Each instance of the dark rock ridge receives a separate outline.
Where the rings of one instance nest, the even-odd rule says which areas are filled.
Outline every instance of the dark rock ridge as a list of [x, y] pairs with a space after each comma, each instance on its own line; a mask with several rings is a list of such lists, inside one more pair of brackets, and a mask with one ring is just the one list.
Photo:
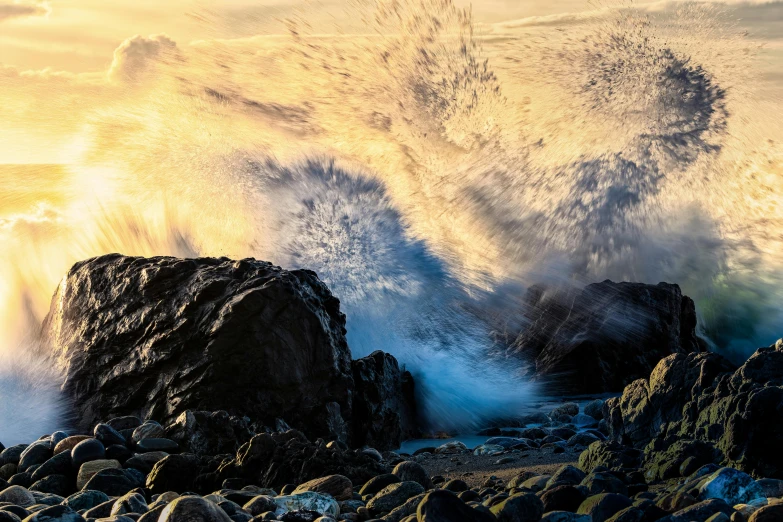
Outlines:
[[369, 356], [353, 361], [352, 366], [355, 387], [353, 405], [353, 442], [355, 446], [365, 445], [377, 448], [388, 448], [394, 446], [393, 442], [417, 436], [415, 394], [413, 378], [409, 372], [400, 370], [398, 363], [394, 357], [381, 351], [377, 351]]
[[[626, 387], [621, 397], [608, 400], [604, 407], [610, 437], [625, 444], [646, 449], [647, 461], [654, 460], [656, 453], [675, 451], [677, 441], [690, 440], [711, 443], [718, 451], [718, 461], [757, 476], [783, 479], [783, 453], [777, 450], [783, 443], [783, 433], [779, 428], [783, 423], [783, 340], [775, 345], [760, 349], [738, 368], [716, 353], [673, 354], [659, 362], [648, 379], [640, 379]], [[684, 463], [689, 457], [705, 455], [705, 449], [694, 450], [694, 442], [691, 446], [666, 460]], [[694, 464], [706, 464], [707, 457], [699, 457], [702, 462]]]
[[661, 358], [676, 353], [703, 352], [702, 344], [695, 335], [696, 315], [694, 302], [682, 294], [678, 285], [663, 283], [657, 285], [605, 282], [588, 285], [582, 290], [551, 291], [539, 286], [531, 287], [526, 297], [525, 317], [529, 324], [512, 345], [512, 350], [521, 356], [534, 361], [536, 377], [548, 384], [552, 393], [582, 393], [618, 392], [636, 379], [646, 377]]
[[[340, 311], [339, 302], [315, 273], [305, 270], [288, 271], [257, 260], [151, 258], [127, 257], [115, 254], [78, 262], [60, 283], [42, 330], [50, 345], [53, 358], [61, 365], [66, 377], [64, 388], [75, 406], [81, 430], [93, 425], [100, 419], [131, 414], [172, 424], [184, 411], [225, 411], [240, 418], [246, 416], [258, 423], [273, 426], [281, 419], [313, 438], [320, 437], [351, 443], [354, 426], [361, 429], [359, 443], [372, 440], [379, 450], [398, 446], [404, 434], [400, 427], [389, 430], [389, 423], [382, 420], [391, 408], [400, 411], [400, 426], [412, 425], [409, 396], [401, 397], [403, 381], [410, 382], [410, 375], [402, 373], [393, 357], [384, 354], [381, 368], [362, 360], [352, 363], [345, 335], [345, 317]], [[191, 419], [187, 422], [210, 422], [209, 418]], [[354, 375], [361, 377], [355, 389]], [[355, 417], [353, 404], [360, 405]]]

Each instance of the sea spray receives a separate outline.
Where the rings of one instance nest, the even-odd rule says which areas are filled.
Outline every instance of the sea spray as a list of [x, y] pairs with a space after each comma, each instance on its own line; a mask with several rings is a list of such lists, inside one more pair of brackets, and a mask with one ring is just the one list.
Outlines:
[[[314, 268], [341, 300], [348, 317], [348, 337], [355, 357], [384, 348], [417, 374], [424, 412], [432, 428], [467, 429], [491, 417], [519, 414], [536, 396], [523, 362], [498, 356], [496, 341], [519, 331], [524, 288], [531, 284], [578, 285], [603, 279], [677, 282], [697, 302], [704, 332], [718, 349], [742, 353], [764, 343], [780, 316], [780, 231], [783, 217], [775, 196], [780, 190], [778, 142], [755, 143], [755, 136], [778, 137], [754, 102], [753, 47], [709, 8], [689, 5], [678, 15], [630, 7], [603, 10], [564, 33], [529, 24], [483, 27], [447, 0], [408, 0], [401, 2], [360, 2], [357, 7], [370, 35], [308, 35], [306, 20], [289, 20], [290, 36], [179, 43], [171, 54], [144, 57], [145, 62], [81, 93], [93, 108], [77, 132], [82, 149], [57, 184], [64, 195], [44, 210], [1, 217], [0, 230], [6, 247], [0, 254], [3, 351], [11, 362], [29, 351], [14, 341], [21, 325], [13, 318], [26, 300], [37, 321], [46, 313], [53, 288], [72, 263], [99, 254], [257, 257], [290, 268]], [[33, 205], [43, 198], [33, 184], [49, 174], [31, 171], [28, 177], [10, 181]], [[40, 425], [29, 425], [28, 436], [38, 437]]]

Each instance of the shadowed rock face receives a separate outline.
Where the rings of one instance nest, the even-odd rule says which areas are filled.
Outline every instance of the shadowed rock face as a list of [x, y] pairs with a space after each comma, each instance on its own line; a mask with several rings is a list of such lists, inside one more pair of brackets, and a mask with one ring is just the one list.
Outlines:
[[358, 446], [365, 445], [377, 448], [399, 448], [399, 442], [417, 436], [413, 377], [409, 372], [400, 370], [398, 363], [394, 357], [381, 351], [376, 351], [368, 356], [352, 362], [355, 387], [353, 410], [353, 422], [354, 444]]
[[648, 451], [660, 451], [682, 438], [711, 442], [721, 453], [726, 464], [757, 476], [783, 478], [783, 454], [771, 449], [783, 446], [783, 433], [779, 428], [783, 420], [783, 342], [776, 345], [760, 349], [738, 368], [719, 355], [710, 353], [669, 356], [658, 364], [648, 379], [641, 379], [626, 387], [621, 397], [609, 399], [605, 404], [604, 413], [612, 438]]
[[144, 258], [109, 255], [77, 263], [65, 277], [55, 295], [42, 332], [50, 342], [53, 355], [66, 374], [64, 389], [76, 405], [80, 429], [87, 429], [100, 420], [124, 414], [135, 414], [169, 423], [186, 410], [223, 410], [271, 424], [279, 417], [312, 436], [338, 436], [344, 440], [350, 438], [352, 376], [351, 357], [345, 337], [345, 317], [340, 311], [338, 301], [312, 271], [288, 271], [257, 260]]
[[695, 334], [696, 320], [695, 305], [691, 299], [683, 295], [678, 285], [664, 283], [654, 284], [604, 282], [590, 285], [581, 290], [566, 292], [549, 292], [540, 287], [532, 287], [528, 292], [526, 316], [530, 324], [513, 343], [512, 349], [524, 357], [534, 360], [537, 377], [548, 384], [552, 393], [585, 393], [618, 392], [626, 385], [639, 378], [648, 376], [659, 360], [674, 353], [689, 353], [703, 350]]

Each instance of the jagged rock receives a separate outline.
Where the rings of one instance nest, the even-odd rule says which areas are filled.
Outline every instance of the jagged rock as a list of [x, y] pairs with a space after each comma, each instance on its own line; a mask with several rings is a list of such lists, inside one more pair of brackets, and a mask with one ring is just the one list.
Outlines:
[[246, 420], [231, 416], [225, 411], [209, 412], [188, 410], [182, 413], [166, 430], [168, 438], [178, 443], [185, 451], [198, 455], [207, 455], [230, 454], [235, 453], [241, 445], [250, 440], [253, 434]]
[[78, 407], [80, 428], [89, 428], [102, 418], [131, 413], [172, 423], [184, 410], [226, 411], [271, 424], [279, 417], [315, 436], [328, 434], [325, 404], [333, 402], [340, 405], [344, 416], [350, 418], [351, 360], [345, 336], [345, 316], [339, 311], [339, 303], [314, 273], [304, 270], [290, 271], [256, 260], [143, 258], [108, 255], [77, 263], [67, 274], [57, 292], [43, 326], [56, 360], [63, 361], [66, 378], [64, 390]]
[[715, 463], [720, 460], [720, 452], [709, 442], [682, 439], [684, 440], [677, 440], [672, 443], [664, 443], [657, 441], [650, 443], [645, 450], [645, 461], [643, 465], [647, 482], [653, 482], [682, 476], [683, 465], [687, 459], [691, 459], [688, 466], [697, 469], [704, 465]]
[[627, 386], [621, 397], [607, 400], [605, 409], [611, 438], [642, 449], [654, 440], [661, 449], [684, 437], [712, 443], [720, 452], [724, 464], [748, 473], [769, 478], [783, 478], [783, 453], [768, 450], [783, 446], [783, 432], [775, 428], [783, 422], [783, 353], [773, 347], [760, 349], [738, 368], [719, 355], [712, 353], [688, 354], [675, 354], [661, 360], [647, 380], [641, 379]]
[[615, 441], [596, 441], [589, 445], [586, 450], [579, 455], [579, 468], [586, 473], [590, 473], [598, 466], [605, 466], [608, 468], [638, 468], [642, 461], [642, 452], [636, 449], [627, 447]]
[[402, 441], [417, 436], [413, 377], [409, 372], [400, 370], [397, 360], [391, 355], [378, 350], [370, 355], [352, 362], [354, 386], [353, 405], [353, 443], [357, 446], [365, 445], [381, 450], [399, 448]]
[[695, 305], [690, 298], [683, 296], [678, 286], [665, 283], [654, 285], [605, 281], [577, 290], [562, 292], [550, 291], [541, 287], [532, 287], [527, 294], [525, 316], [530, 324], [514, 342], [511, 349], [523, 357], [535, 360], [536, 376], [550, 384], [553, 392], [575, 393], [617, 392], [636, 379], [646, 377], [660, 359], [674, 353], [688, 353], [701, 351], [702, 347], [695, 334], [696, 320]]

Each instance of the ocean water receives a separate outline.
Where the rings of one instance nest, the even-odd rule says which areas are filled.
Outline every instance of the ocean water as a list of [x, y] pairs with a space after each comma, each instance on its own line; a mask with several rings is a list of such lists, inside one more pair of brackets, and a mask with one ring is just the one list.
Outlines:
[[683, 3], [661, 9], [629, 5], [606, 7], [565, 26], [547, 22], [476, 23], [469, 12], [445, 0], [359, 1], [346, 8], [345, 19], [362, 20], [364, 34], [313, 34], [305, 12], [285, 20], [288, 33], [180, 44], [152, 36], [141, 43], [157, 52], [124, 61], [121, 49], [106, 77], [95, 83], [68, 87], [81, 106], [68, 113], [38, 114], [36, 126], [67, 118], [71, 157], [63, 165], [0, 166], [0, 412], [3, 442], [33, 439], [63, 424], [58, 371], [38, 361], [29, 350], [58, 281], [75, 261], [101, 254], [258, 257], [286, 267], [314, 269], [340, 299], [348, 320], [348, 341], [356, 358], [380, 348], [393, 354], [416, 376], [423, 416], [430, 428], [467, 432], [491, 418], [524, 414], [541, 398], [524, 361], [503, 356], [497, 340], [520, 332], [523, 291], [532, 284], [579, 286], [604, 279], [677, 283], [697, 302], [701, 332], [716, 350], [738, 359], [780, 336], [783, 210], [777, 199], [783, 184], [779, 94], [768, 74], [770, 56], [731, 14], [708, 4]]

